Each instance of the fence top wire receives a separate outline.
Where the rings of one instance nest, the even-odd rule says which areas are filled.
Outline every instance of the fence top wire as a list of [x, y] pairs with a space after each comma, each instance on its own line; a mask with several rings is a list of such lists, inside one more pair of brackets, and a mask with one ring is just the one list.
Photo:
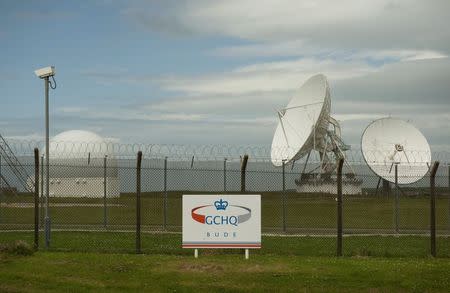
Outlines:
[[[248, 155], [251, 161], [268, 162], [271, 160], [271, 154], [280, 154], [292, 152], [292, 150], [284, 148], [272, 150], [269, 146], [253, 145], [191, 145], [157, 144], [131, 143], [103, 142], [102, 143], [90, 142], [57, 141], [50, 144], [50, 152], [58, 152], [58, 157], [75, 158], [89, 154], [92, 158], [99, 157], [106, 155], [120, 159], [127, 159], [136, 158], [137, 151], [142, 151], [144, 159], [167, 159], [173, 161], [224, 161], [233, 162], [240, 161], [244, 155]], [[8, 143], [16, 156], [32, 156], [35, 147], [39, 148], [43, 154], [45, 150], [45, 141], [35, 140], [21, 140], [9, 139]], [[365, 163], [360, 149], [352, 149], [346, 152], [346, 162], [357, 164]], [[444, 164], [450, 161], [450, 151], [441, 151], [439, 152], [432, 152], [432, 160], [440, 161]], [[422, 153], [417, 151], [411, 150], [408, 155], [411, 163], [422, 163], [422, 158], [427, 157]], [[308, 162], [315, 163], [322, 162], [318, 152], [312, 152]], [[305, 162], [306, 158], [304, 157], [293, 164]]]

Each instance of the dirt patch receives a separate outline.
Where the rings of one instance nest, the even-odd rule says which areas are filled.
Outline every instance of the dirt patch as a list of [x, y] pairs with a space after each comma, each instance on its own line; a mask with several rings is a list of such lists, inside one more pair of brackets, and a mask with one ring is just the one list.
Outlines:
[[213, 273], [222, 272], [226, 272], [231, 270], [235, 272], [253, 273], [274, 272], [288, 273], [290, 270], [288, 266], [279, 264], [269, 266], [265, 265], [257, 264], [247, 264], [245, 263], [230, 267], [231, 266], [225, 266], [216, 264], [204, 263], [184, 263], [178, 266], [180, 271], [203, 272]]
[[126, 273], [132, 271], [134, 268], [132, 264], [118, 264], [116, 265], [111, 267], [111, 271], [119, 273]]
[[237, 269], [242, 272], [258, 273], [263, 272], [279, 272], [282, 274], [286, 273], [290, 271], [290, 269], [287, 265], [279, 264], [272, 264], [268, 266], [266, 265], [254, 264], [256, 265], [243, 265]]
[[180, 271], [195, 272], [220, 272], [224, 271], [224, 267], [220, 265], [214, 264], [204, 264], [188, 263], [184, 263], [179, 266]]

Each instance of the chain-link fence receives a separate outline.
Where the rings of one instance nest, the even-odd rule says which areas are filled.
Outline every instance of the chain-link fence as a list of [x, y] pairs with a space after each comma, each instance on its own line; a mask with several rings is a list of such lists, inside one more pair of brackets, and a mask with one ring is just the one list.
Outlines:
[[[247, 167], [243, 170], [242, 157], [217, 148], [214, 154], [209, 147], [210, 156], [200, 156], [198, 152], [189, 154], [183, 151], [174, 156], [171, 152], [144, 152], [140, 169], [137, 168], [137, 153], [109, 151], [100, 155], [98, 151], [90, 151], [80, 156], [80, 150], [71, 150], [67, 156], [67, 149], [50, 158], [48, 191], [50, 196], [47, 203], [46, 170], [43, 157], [39, 155], [39, 164], [35, 172], [34, 157], [16, 150], [18, 162], [28, 175], [25, 186], [5, 157], [0, 161], [0, 240], [22, 239], [33, 240], [35, 223], [35, 213], [39, 213], [38, 228], [41, 249], [46, 247], [45, 218], [48, 217], [51, 229], [48, 245], [50, 249], [85, 251], [135, 251], [138, 241], [142, 252], [175, 253], [192, 253], [181, 249], [182, 213], [182, 194], [261, 194], [261, 202], [263, 239], [261, 252], [324, 255], [335, 255], [337, 250], [338, 212], [337, 175], [333, 174], [321, 174], [308, 166], [320, 165], [320, 159], [310, 158], [307, 165], [305, 160], [275, 168], [268, 157], [249, 155]], [[342, 226], [344, 255], [366, 255], [401, 256], [430, 254], [431, 200], [430, 173], [413, 184], [397, 186], [381, 179], [359, 160], [347, 160], [342, 171]], [[450, 168], [442, 161], [435, 177], [435, 223], [437, 255], [450, 257]], [[34, 190], [28, 190], [27, 185], [38, 187], [38, 205], [35, 206]], [[138, 174], [140, 178], [140, 201], [137, 196]], [[216, 152], [227, 153], [220, 157]]]

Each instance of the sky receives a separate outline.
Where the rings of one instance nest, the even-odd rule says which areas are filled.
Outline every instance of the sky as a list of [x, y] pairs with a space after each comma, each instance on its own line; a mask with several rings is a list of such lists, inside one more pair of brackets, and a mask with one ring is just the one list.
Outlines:
[[96, 1], [0, 1], [0, 134], [11, 139], [42, 139], [44, 132], [44, 83], [34, 75], [34, 69], [55, 65], [57, 88], [50, 92], [50, 136], [67, 130], [78, 129], [91, 130], [113, 141], [124, 143], [185, 144], [270, 145], [277, 123], [277, 110], [282, 109], [308, 77], [321, 72], [327, 76], [331, 87], [332, 115], [340, 122], [345, 142], [358, 148], [364, 128], [374, 119], [389, 116], [405, 119], [421, 130], [435, 151], [450, 150], [450, 32], [448, 25], [450, 1], [446, 0], [346, 0], [336, 1], [260, 0]]

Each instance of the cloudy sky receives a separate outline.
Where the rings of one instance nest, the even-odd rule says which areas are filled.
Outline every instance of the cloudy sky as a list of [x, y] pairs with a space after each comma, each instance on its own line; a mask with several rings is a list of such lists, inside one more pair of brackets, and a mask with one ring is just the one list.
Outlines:
[[408, 120], [423, 132], [435, 150], [450, 150], [450, 30], [448, 26], [450, 6], [449, 0], [378, 0], [302, 1], [296, 0], [150, 1], [0, 1], [0, 132], [4, 137], [40, 139], [44, 132], [43, 82], [34, 76], [34, 69], [49, 65], [56, 66], [57, 89], [51, 92], [51, 135], [70, 129], [86, 129], [123, 142], [194, 144], [270, 145], [276, 125], [276, 110], [284, 107], [295, 91], [311, 74], [322, 73], [327, 76], [331, 87], [333, 116], [341, 122], [345, 141], [358, 148], [362, 131], [371, 120], [390, 115]]

